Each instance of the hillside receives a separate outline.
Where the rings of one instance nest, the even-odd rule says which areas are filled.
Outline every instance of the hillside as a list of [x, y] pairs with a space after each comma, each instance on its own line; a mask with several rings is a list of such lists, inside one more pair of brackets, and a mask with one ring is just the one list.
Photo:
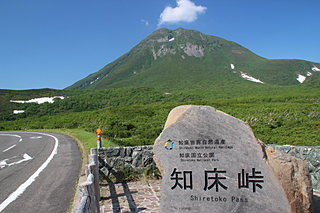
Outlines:
[[9, 102], [12, 100], [28, 100], [34, 98], [44, 97], [59, 96], [63, 96], [67, 94], [69, 95], [76, 94], [76, 92], [74, 91], [66, 91], [50, 89], [43, 89], [23, 90], [4, 90], [0, 89], [0, 117], [3, 115], [7, 114], [7, 115], [11, 114], [17, 105], [16, 103]]
[[[47, 114], [29, 116], [11, 121], [0, 121], [0, 130], [52, 129], [71, 128], [83, 129], [94, 133], [97, 128], [103, 129], [104, 146], [110, 146], [104, 141], [109, 140], [121, 146], [141, 145], [152, 144], [162, 130], [167, 117], [170, 110], [177, 106], [187, 104], [208, 105], [214, 107], [238, 118], [248, 123], [253, 129], [257, 137], [265, 143], [280, 144], [286, 144], [320, 146], [320, 136], [319, 132], [320, 126], [320, 100], [319, 92], [313, 91], [309, 95], [281, 96], [253, 98], [249, 98], [245, 96], [228, 100], [214, 100], [210, 99], [202, 100], [191, 100], [179, 101], [167, 100], [146, 104], [139, 104], [127, 105], [123, 103], [117, 106], [106, 107], [96, 110], [74, 111], [72, 107], [68, 112], [52, 114], [52, 110], [59, 106], [64, 107], [68, 107], [72, 100], [62, 100], [51, 105], [49, 104], [38, 106], [40, 113], [47, 111]], [[74, 109], [76, 109], [77, 102], [73, 102]], [[83, 100], [77, 103], [85, 103]]]
[[73, 90], [99, 89], [129, 87], [131, 86], [159, 88], [173, 90], [212, 90], [214, 85], [241, 87], [250, 87], [255, 84], [266, 85], [278, 85], [283, 86], [304, 84], [310, 82], [314, 79], [320, 77], [320, 64], [301, 60], [270, 60], [259, 56], [238, 44], [233, 42], [192, 30], [188, 30], [180, 28], [172, 31], [167, 29], [162, 28], [153, 33], [128, 52], [113, 62], [107, 65], [100, 70], [77, 82], [66, 89]]
[[[257, 56], [249, 50], [235, 43], [195, 31], [180, 29], [172, 31], [165, 29], [160, 29], [149, 36], [130, 51], [106, 67], [69, 87], [68, 90], [53, 90], [49, 89], [17, 91], [13, 90], [0, 90], [0, 130], [55, 129], [67, 128], [82, 131], [94, 132], [98, 128], [103, 129], [103, 137], [117, 145], [125, 146], [134, 145], [152, 144], [161, 131], [170, 110], [176, 106], [186, 104], [209, 105], [232, 115], [247, 122], [253, 129], [257, 137], [266, 143], [305, 145], [320, 145], [320, 136], [319, 132], [320, 124], [320, 84], [319, 71], [320, 64], [299, 60], [270, 60]], [[45, 99], [50, 97], [55, 101], [51, 103], [43, 103], [31, 102], [36, 98]], [[61, 95], [65, 98], [54, 98]]]

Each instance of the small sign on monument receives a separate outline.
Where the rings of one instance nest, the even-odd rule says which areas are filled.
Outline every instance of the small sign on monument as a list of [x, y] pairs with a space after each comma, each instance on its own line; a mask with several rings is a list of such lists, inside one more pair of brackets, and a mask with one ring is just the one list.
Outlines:
[[181, 106], [171, 111], [164, 129], [154, 144], [155, 161], [162, 174], [160, 213], [176, 212], [195, 213], [203, 212], [218, 213], [225, 212], [262, 213], [279, 212], [283, 213], [290, 212], [290, 205], [281, 184], [266, 162], [265, 155], [260, 143], [253, 134], [249, 126], [240, 120], [207, 106]]

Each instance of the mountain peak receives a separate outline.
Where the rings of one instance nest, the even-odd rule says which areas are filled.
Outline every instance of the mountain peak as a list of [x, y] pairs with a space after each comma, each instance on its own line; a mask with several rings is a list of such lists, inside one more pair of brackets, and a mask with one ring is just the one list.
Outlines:
[[236, 43], [202, 33], [198, 31], [181, 28], [173, 30], [165, 28], [160, 28], [151, 34], [128, 52], [116, 60], [95, 73], [69, 87], [68, 89], [98, 89], [119, 87], [138, 86], [168, 88], [172, 88], [177, 87], [181, 88], [196, 85], [209, 86], [213, 83], [220, 84], [223, 82], [233, 82], [242, 83], [249, 79], [257, 79], [265, 84], [286, 85], [300, 84], [296, 77], [306, 76], [305, 81], [308, 82], [308, 78], [312, 78], [320, 74], [314, 67], [320, 67], [319, 63], [315, 65], [310, 62], [295, 60], [268, 60], [258, 56], [247, 49]]

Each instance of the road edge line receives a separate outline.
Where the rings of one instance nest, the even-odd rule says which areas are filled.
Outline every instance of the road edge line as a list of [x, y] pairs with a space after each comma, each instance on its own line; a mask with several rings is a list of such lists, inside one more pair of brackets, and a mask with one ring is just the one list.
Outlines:
[[45, 133], [34, 132], [34, 133], [39, 134], [45, 135], [54, 138], [55, 142], [54, 148], [53, 149], [50, 155], [44, 163], [39, 167], [35, 173], [34, 173], [22, 184], [13, 192], [0, 204], [0, 212], [5, 209], [8, 205], [14, 201], [32, 184], [42, 171], [46, 168], [53, 158], [57, 153], [58, 145], [59, 145], [59, 141], [55, 136]]

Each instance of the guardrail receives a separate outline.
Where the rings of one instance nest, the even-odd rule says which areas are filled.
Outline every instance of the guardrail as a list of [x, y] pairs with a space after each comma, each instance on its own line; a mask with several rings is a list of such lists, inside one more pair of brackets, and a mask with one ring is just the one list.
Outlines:
[[81, 195], [81, 200], [78, 209], [76, 213], [100, 213], [99, 201], [100, 199], [99, 175], [99, 171], [98, 156], [97, 149], [92, 148], [90, 151], [89, 160], [89, 165], [87, 166], [86, 173], [87, 178], [86, 181], [79, 184], [79, 188]]

